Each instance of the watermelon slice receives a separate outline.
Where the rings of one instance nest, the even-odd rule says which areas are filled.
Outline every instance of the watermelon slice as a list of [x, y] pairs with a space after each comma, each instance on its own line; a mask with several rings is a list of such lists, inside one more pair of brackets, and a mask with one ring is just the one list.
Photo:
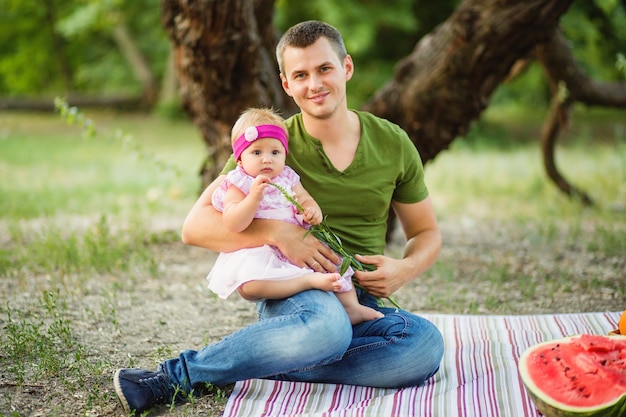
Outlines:
[[547, 417], [622, 417], [626, 416], [626, 336], [613, 336], [579, 335], [537, 344], [527, 349], [520, 358], [519, 365], [520, 376], [530, 396], [541, 413]]

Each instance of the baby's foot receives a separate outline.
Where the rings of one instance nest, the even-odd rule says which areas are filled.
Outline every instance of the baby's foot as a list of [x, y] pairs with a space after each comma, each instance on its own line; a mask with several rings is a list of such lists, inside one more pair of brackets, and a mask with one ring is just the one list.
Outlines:
[[372, 308], [358, 304], [357, 305], [348, 307], [344, 306], [349, 317], [351, 324], [354, 325], [367, 321], [373, 320], [384, 317], [384, 314]]

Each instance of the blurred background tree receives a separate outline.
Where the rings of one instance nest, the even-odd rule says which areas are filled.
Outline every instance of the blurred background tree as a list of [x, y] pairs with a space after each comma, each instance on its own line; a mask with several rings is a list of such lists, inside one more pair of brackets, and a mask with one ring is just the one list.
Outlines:
[[[168, 72], [170, 43], [161, 23], [161, 10], [152, 0], [0, 0], [0, 96], [19, 98], [77, 94], [99, 96], [124, 95], [143, 96], [148, 88], [162, 87]], [[359, 76], [353, 79], [349, 90], [351, 106], [358, 108], [381, 86], [388, 81], [398, 60], [410, 53], [420, 39], [449, 17], [459, 4], [458, 0], [427, 1], [423, 0], [346, 0], [339, 2], [324, 0], [303, 3], [296, 0], [277, 0], [275, 4], [275, 27], [281, 32], [299, 20], [318, 19], [330, 22], [345, 34], [348, 49], [358, 66]], [[576, 1], [561, 20], [561, 26], [577, 59], [591, 77], [608, 80], [625, 80], [625, 75], [616, 68], [617, 55], [626, 53], [626, 4], [618, 0]], [[540, 69], [532, 64], [520, 79], [499, 88], [492, 103], [519, 106], [547, 106], [549, 102], [548, 85]], [[143, 71], [124, 50], [124, 34], [138, 54], [135, 61], [145, 63]], [[149, 102], [151, 109], [157, 102], [153, 97]]]
[[0, 96], [13, 99], [8, 103], [20, 103], [14, 98], [28, 98], [27, 103], [39, 103], [35, 98], [47, 99], [47, 108], [51, 108], [50, 96], [61, 95], [69, 97], [92, 97], [88, 104], [117, 104], [101, 98], [115, 96], [123, 103], [139, 104], [145, 109], [153, 109], [159, 94], [159, 84], [167, 74], [169, 54], [169, 42], [160, 22], [160, 8], [156, 7], [153, 1], [145, 0], [2, 0], [0, 10]]

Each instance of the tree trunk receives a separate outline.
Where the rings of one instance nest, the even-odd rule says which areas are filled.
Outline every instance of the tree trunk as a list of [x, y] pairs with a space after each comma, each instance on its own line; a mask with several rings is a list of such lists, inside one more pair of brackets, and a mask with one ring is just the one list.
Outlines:
[[182, 105], [200, 130], [209, 150], [209, 155], [201, 171], [204, 186], [212, 180], [231, 153], [230, 128], [242, 111], [251, 106], [266, 106], [281, 110], [285, 117], [295, 112], [294, 104], [283, 91], [280, 83], [274, 52], [278, 36], [272, 25], [274, 0], [198, 0], [194, 1], [176, 0], [163, 0], [162, 22], [172, 41], [176, 68], [179, 80]]
[[174, 59], [173, 52], [171, 49], [167, 59], [166, 67], [163, 76], [160, 89], [159, 98], [160, 105], [167, 106], [178, 101], [178, 79], [176, 75], [176, 71], [174, 65]]
[[74, 90], [74, 86], [73, 82], [74, 76], [72, 66], [68, 57], [64, 40], [55, 29], [55, 25], [58, 24], [54, 2], [47, 0], [42, 3], [40, 7], [43, 7], [44, 11], [46, 30], [48, 30], [51, 39], [54, 55], [57, 59], [61, 79], [63, 84], [64, 90], [70, 92]]
[[506, 78], [516, 61], [529, 55], [536, 45], [547, 41], [557, 26], [560, 16], [571, 6], [572, 0], [534, 0], [522, 1], [482, 0], [464, 0], [450, 18], [418, 43], [413, 52], [397, 64], [393, 80], [377, 92], [364, 109], [394, 122], [405, 129], [418, 149], [425, 164], [447, 148], [456, 137], [464, 135], [487, 106], [494, 91]]
[[148, 62], [137, 45], [126, 24], [122, 21], [114, 27], [112, 35], [120, 51], [125, 58], [136, 78], [142, 86], [142, 91], [143, 103], [145, 107], [150, 108], [156, 103], [159, 91], [156, 79]]

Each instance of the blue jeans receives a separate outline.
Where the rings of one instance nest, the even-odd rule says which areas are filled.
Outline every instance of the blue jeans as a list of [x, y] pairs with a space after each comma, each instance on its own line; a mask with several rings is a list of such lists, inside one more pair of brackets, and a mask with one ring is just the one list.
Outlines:
[[197, 351], [187, 349], [176, 358], [165, 361], [160, 366], [168, 375], [172, 382], [188, 393], [192, 388], [208, 382], [220, 386], [251, 378], [261, 378], [281, 380], [321, 382], [391, 388], [420, 385], [437, 372], [443, 355], [443, 338], [437, 328], [430, 322], [411, 313], [393, 308], [378, 308], [374, 298], [357, 289], [361, 303], [382, 311], [386, 317], [352, 326], [344, 309], [334, 294], [317, 290], [306, 291], [283, 300], [265, 300], [258, 303], [259, 321]]

